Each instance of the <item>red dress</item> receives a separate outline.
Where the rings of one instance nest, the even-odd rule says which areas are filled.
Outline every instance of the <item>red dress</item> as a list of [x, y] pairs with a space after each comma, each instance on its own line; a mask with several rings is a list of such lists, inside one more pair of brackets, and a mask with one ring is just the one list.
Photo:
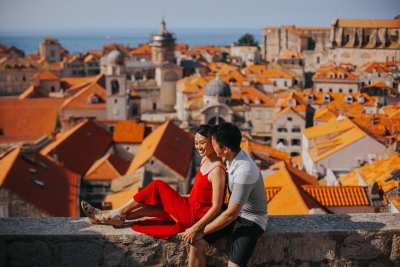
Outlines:
[[[203, 217], [212, 206], [212, 184], [208, 180], [208, 175], [211, 171], [203, 175], [199, 170], [195, 177], [195, 181], [190, 194], [189, 198], [186, 199], [181, 196], [173, 189], [164, 182], [159, 180], [154, 181], [132, 197], [137, 202], [157, 206], [161, 208], [177, 220], [177, 222], [158, 218], [135, 222], [130, 227], [135, 231], [140, 232], [156, 238], [160, 238], [166, 240], [178, 233], [184, 231], [193, 225]], [[222, 166], [218, 165], [213, 168], [218, 167], [225, 168]]]

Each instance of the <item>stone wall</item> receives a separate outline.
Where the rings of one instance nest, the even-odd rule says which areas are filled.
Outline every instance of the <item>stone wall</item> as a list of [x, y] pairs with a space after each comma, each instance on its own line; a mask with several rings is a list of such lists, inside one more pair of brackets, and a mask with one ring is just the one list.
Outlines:
[[[154, 239], [148, 236], [133, 232], [127, 222], [121, 229], [106, 225], [91, 225], [87, 218], [0, 218], [0, 266], [187, 266], [188, 245], [180, 240], [180, 234], [167, 241]], [[270, 216], [266, 233], [260, 239], [248, 266], [351, 266], [400, 266], [400, 214], [388, 214], [319, 215], [297, 216]], [[208, 266], [226, 266], [229, 250], [229, 237], [219, 241], [207, 250]]]

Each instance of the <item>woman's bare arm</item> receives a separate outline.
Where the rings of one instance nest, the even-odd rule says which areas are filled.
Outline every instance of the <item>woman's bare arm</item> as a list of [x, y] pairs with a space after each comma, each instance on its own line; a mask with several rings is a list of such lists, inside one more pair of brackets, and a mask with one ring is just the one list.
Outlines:
[[212, 184], [212, 206], [206, 214], [196, 223], [191, 227], [186, 230], [183, 235], [183, 240], [187, 242], [192, 243], [197, 232], [203, 228], [213, 219], [214, 219], [221, 209], [223, 198], [225, 190], [226, 178], [226, 173], [224, 169], [219, 167], [216, 167], [208, 174]]

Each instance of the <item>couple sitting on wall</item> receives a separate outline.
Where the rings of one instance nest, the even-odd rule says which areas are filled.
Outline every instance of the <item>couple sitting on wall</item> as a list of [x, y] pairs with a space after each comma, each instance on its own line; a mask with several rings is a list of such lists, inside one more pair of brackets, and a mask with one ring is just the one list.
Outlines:
[[[120, 207], [110, 211], [101, 211], [92, 207], [89, 203], [82, 201], [81, 205], [84, 212], [94, 224], [103, 223], [121, 227], [125, 221], [146, 217], [154, 217], [154, 219], [137, 222], [131, 225], [133, 230], [158, 238], [167, 239], [180, 232], [184, 232], [182, 239], [190, 244], [189, 261], [189, 266], [206, 266], [205, 248], [225, 236], [231, 234], [233, 239], [230, 253], [228, 266], [245, 266], [250, 258], [258, 239], [265, 230], [267, 223], [267, 206], [262, 174], [254, 162], [240, 147], [242, 136], [238, 127], [231, 123], [224, 123], [214, 126], [202, 125], [195, 131], [195, 148], [202, 157], [200, 167], [195, 177], [195, 182], [189, 195], [180, 195], [165, 183], [161, 181], [154, 181], [136, 194], [126, 203]], [[226, 209], [221, 212], [224, 200], [226, 179], [230, 196]], [[224, 165], [222, 158], [226, 159]]]

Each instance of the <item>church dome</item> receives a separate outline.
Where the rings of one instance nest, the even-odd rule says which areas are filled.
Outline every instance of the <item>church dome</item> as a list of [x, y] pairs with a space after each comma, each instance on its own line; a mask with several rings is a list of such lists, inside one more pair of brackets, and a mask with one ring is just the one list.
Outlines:
[[150, 45], [157, 46], [175, 45], [175, 39], [174, 34], [167, 31], [166, 29], [166, 25], [164, 21], [165, 20], [162, 20], [160, 28], [160, 31], [153, 33], [153, 34], [150, 40]]
[[231, 97], [231, 90], [228, 84], [223, 81], [217, 76], [214, 80], [210, 81], [205, 87], [204, 91], [204, 95], [209, 96], [217, 96], [217, 95], [221, 97]]
[[123, 65], [124, 63], [123, 57], [124, 59], [124, 57], [122, 53], [118, 50], [112, 50], [107, 56], [107, 61], [108, 65]]

